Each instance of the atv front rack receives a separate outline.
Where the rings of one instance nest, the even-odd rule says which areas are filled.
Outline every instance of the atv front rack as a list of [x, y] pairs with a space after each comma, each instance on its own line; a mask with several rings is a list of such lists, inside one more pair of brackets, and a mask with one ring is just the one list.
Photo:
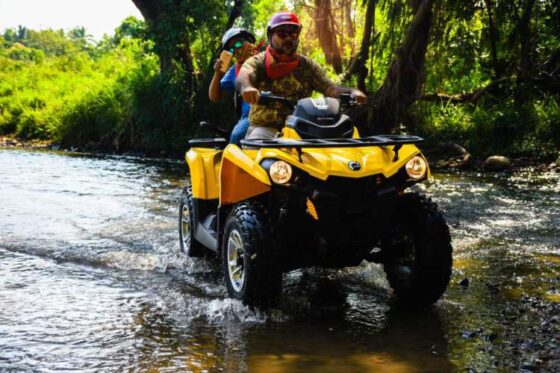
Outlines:
[[398, 152], [403, 145], [410, 144], [414, 144], [422, 142], [423, 138], [417, 136], [405, 135], [378, 135], [361, 138], [347, 138], [325, 139], [306, 139], [298, 140], [278, 138], [268, 139], [245, 139], [241, 140], [241, 145], [253, 148], [294, 148], [299, 150], [303, 148], [318, 148], [341, 147], [359, 147], [378, 146], [383, 147], [393, 145], [395, 154], [393, 161], [398, 160]]
[[296, 140], [279, 138], [267, 139], [245, 139], [241, 140], [241, 144], [248, 147], [263, 148], [316, 148], [339, 147], [354, 147], [377, 146], [401, 145], [419, 143], [423, 141], [422, 137], [406, 135], [378, 135], [362, 138], [347, 138], [325, 139], [308, 139]]

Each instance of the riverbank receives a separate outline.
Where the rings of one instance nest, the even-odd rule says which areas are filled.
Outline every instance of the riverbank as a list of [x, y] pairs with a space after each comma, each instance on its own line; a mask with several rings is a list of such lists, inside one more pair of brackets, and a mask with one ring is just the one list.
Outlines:
[[29, 140], [19, 139], [14, 137], [4, 136], [0, 138], [0, 148], [13, 148], [45, 150], [93, 153], [119, 155], [130, 155], [138, 157], [153, 158], [183, 159], [185, 153], [173, 153], [165, 151], [149, 151], [130, 149], [121, 149], [117, 146], [113, 147], [113, 148], [100, 146], [96, 143], [90, 143], [84, 146], [75, 146], [63, 147], [58, 143], [48, 140], [39, 140], [35, 139]]

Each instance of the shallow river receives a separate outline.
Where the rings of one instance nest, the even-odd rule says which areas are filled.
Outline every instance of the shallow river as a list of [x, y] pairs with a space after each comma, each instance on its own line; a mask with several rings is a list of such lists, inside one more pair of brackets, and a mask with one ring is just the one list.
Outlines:
[[0, 371], [102, 371], [145, 370], [174, 371], [339, 372], [492, 371], [496, 370], [555, 371], [560, 365], [560, 174], [436, 174], [434, 179], [421, 188], [440, 205], [450, 226], [455, 250], [453, 278], [444, 298], [428, 310], [408, 311], [394, 304], [381, 267], [370, 263], [344, 270], [308, 270], [291, 272], [285, 276], [283, 295], [276, 309], [255, 312], [228, 298], [217, 262], [188, 259], [179, 252], [177, 225], [177, 199], [187, 176], [183, 162], [48, 152], [0, 149]]

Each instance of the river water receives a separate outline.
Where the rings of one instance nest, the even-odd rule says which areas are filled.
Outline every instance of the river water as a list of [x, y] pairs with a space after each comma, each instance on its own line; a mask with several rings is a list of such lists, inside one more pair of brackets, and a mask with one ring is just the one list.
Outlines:
[[380, 265], [367, 264], [344, 270], [302, 270], [285, 275], [283, 294], [278, 307], [267, 311], [251, 310], [228, 298], [218, 262], [187, 258], [179, 252], [177, 225], [179, 194], [187, 176], [184, 162], [38, 151], [0, 149], [0, 371], [108, 371], [139, 370], [170, 371], [341, 372], [492, 371], [496, 370], [557, 371], [560, 361], [560, 234], [560, 173], [475, 174], [471, 173], [440, 174], [420, 188], [440, 205], [450, 225], [455, 253], [453, 276], [445, 297], [431, 309], [411, 311], [394, 304]]

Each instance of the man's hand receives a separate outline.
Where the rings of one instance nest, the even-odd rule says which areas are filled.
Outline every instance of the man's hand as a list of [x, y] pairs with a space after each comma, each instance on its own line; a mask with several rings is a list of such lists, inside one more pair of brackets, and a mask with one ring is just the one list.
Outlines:
[[361, 90], [357, 89], [352, 89], [351, 94], [352, 97], [355, 98], [358, 103], [362, 104], [366, 104], [367, 102], [367, 97]]
[[219, 59], [217, 59], [213, 67], [215, 72], [215, 73], [223, 75], [223, 72], [221, 71], [222, 65], [222, 61]]
[[326, 89], [324, 93], [325, 96], [335, 98], [339, 98], [341, 94], [345, 93], [347, 94], [349, 93], [358, 103], [363, 104], [367, 104], [367, 97], [361, 90], [337, 85], [333, 84]]
[[259, 90], [253, 87], [246, 87], [241, 94], [244, 101], [250, 105], [254, 105], [258, 103], [260, 97], [260, 93]]

